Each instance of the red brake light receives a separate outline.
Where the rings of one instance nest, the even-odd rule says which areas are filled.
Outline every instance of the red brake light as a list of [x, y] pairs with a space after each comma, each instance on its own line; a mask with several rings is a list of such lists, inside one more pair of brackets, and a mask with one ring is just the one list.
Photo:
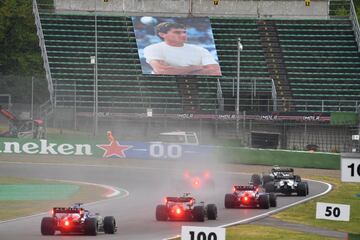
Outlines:
[[247, 202], [248, 201], [248, 197], [246, 195], [244, 198], [244, 202]]
[[195, 188], [199, 188], [201, 185], [201, 184], [200, 180], [196, 178], [196, 179], [193, 180], [193, 185]]
[[65, 226], [69, 226], [70, 224], [70, 223], [67, 219], [64, 223]]
[[51, 210], [51, 215], [54, 215], [54, 209]]
[[181, 206], [176, 205], [172, 207], [171, 212], [172, 215], [177, 215], [181, 216], [183, 214], [183, 210]]

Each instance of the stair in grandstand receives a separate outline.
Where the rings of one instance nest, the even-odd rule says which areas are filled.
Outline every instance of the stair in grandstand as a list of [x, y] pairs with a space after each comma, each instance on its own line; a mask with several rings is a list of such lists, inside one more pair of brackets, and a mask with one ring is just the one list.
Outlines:
[[179, 90], [181, 94], [182, 99], [183, 111], [186, 113], [195, 113], [199, 111], [199, 94], [198, 83], [198, 79], [184, 76], [185, 77], [178, 77], [177, 80]]
[[276, 26], [274, 21], [266, 21], [262, 20], [258, 22], [258, 29], [260, 33], [262, 45], [269, 73], [271, 79], [273, 79], [276, 87], [276, 91], [278, 96], [284, 104], [281, 108], [281, 111], [290, 111], [291, 93], [287, 76], [287, 72], [285, 66], [281, 48], [278, 35]]

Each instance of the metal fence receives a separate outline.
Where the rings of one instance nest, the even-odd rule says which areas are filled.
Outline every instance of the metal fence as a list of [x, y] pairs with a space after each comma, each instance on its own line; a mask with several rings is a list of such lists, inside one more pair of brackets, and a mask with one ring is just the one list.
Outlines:
[[[235, 146], [297, 150], [312, 150], [330, 152], [350, 152], [359, 147], [359, 141], [352, 141], [352, 135], [359, 134], [359, 126], [353, 125], [335, 125], [331, 124], [329, 114], [322, 118], [318, 114], [300, 117], [301, 113], [296, 113], [300, 116], [275, 115], [269, 114], [257, 115], [243, 111], [239, 117], [232, 113], [203, 114], [195, 113], [161, 114], [156, 112], [151, 116], [145, 111], [141, 113], [111, 112], [98, 112], [98, 125], [95, 129], [95, 116], [93, 111], [83, 111], [69, 106], [65, 107], [58, 106], [54, 109], [49, 105], [34, 106], [34, 119], [43, 118], [46, 127], [53, 134], [62, 134], [69, 131], [89, 135], [106, 136], [106, 131], [111, 130], [121, 140], [151, 140], [161, 132], [176, 131], [189, 131], [197, 133], [202, 144], [230, 144]], [[17, 118], [22, 119], [31, 118], [31, 104], [13, 104], [11, 110]], [[6, 127], [7, 120], [0, 116], [2, 127]]]
[[[281, 112], [285, 111], [294, 112], [332, 112], [336, 111], [359, 112], [360, 101], [356, 100], [318, 100], [314, 99], [310, 100], [302, 99], [277, 99], [263, 98], [260, 96], [245, 97], [240, 97], [239, 104], [240, 111], [247, 111], [268, 112], [277, 111]], [[185, 113], [187, 104], [180, 96], [176, 97], [167, 97], [167, 98], [151, 96], [152, 97], [135, 97], [127, 96], [105, 97], [100, 96], [98, 102], [98, 112], [132, 112], [145, 113], [148, 107], [159, 113]], [[199, 97], [195, 99], [199, 102], [198, 110], [211, 114], [217, 114], [223, 112], [235, 112], [235, 96], [230, 98], [224, 97], [220, 106], [218, 98]], [[61, 100], [55, 105], [59, 107], [66, 107], [75, 108], [79, 111], [90, 111], [95, 107], [93, 95], [85, 96], [78, 96], [74, 95], [57, 95], [57, 99]]]

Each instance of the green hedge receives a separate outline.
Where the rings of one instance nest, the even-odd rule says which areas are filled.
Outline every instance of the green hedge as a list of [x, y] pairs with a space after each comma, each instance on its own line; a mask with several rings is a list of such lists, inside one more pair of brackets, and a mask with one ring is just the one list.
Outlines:
[[242, 148], [220, 147], [217, 152], [218, 156], [223, 162], [232, 163], [246, 164], [263, 165], [267, 165], [271, 166], [274, 165], [294, 167], [307, 168], [332, 169], [340, 169], [340, 154], [323, 153], [311, 152], [304, 152], [281, 150], [272, 150], [258, 149]]

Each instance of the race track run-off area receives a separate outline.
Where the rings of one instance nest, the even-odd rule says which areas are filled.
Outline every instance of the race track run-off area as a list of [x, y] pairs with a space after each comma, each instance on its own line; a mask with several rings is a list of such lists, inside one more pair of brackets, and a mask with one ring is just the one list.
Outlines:
[[[224, 209], [224, 197], [226, 193], [230, 193], [233, 185], [248, 185], [251, 173], [225, 170], [220, 164], [211, 172], [215, 183], [213, 187], [198, 189], [187, 189], [179, 185], [174, 177], [178, 174], [177, 163], [164, 163], [144, 160], [137, 164], [132, 164], [131, 160], [122, 160], [122, 164], [109, 164], [100, 159], [96, 162], [86, 163], [76, 163], [76, 161], [53, 162], [49, 161], [41, 162], [27, 158], [29, 161], [0, 161], [0, 176], [6, 176], [37, 179], [50, 179], [94, 183], [113, 187], [117, 189], [121, 189], [127, 194], [120, 194], [101, 201], [85, 205], [91, 212], [99, 212], [102, 216], [113, 215], [117, 221], [118, 229], [116, 235], [109, 235], [99, 234], [96, 239], [149, 240], [156, 240], [169, 238], [180, 234], [182, 225], [205, 226], [215, 227], [220, 226], [227, 226], [237, 223], [241, 223], [256, 219], [285, 208], [289, 206], [329, 191], [330, 185], [323, 183], [309, 180], [309, 190], [310, 194], [306, 197], [290, 196], [278, 196], [278, 207], [266, 210], [260, 209]], [[155, 217], [155, 211], [156, 205], [161, 204], [166, 196], [180, 196], [184, 191], [189, 192], [199, 201], [216, 204], [218, 209], [218, 219], [214, 221], [206, 221], [202, 223], [194, 222], [156, 222]], [[42, 217], [49, 215], [49, 212], [7, 221], [0, 222], [0, 239], [12, 240], [25, 239], [29, 240], [48, 239], [60, 239], [56, 236], [41, 236], [40, 225]], [[64, 236], [68, 239], [76, 239], [80, 236]], [[81, 239], [95, 239], [89, 236], [81, 236]]]

